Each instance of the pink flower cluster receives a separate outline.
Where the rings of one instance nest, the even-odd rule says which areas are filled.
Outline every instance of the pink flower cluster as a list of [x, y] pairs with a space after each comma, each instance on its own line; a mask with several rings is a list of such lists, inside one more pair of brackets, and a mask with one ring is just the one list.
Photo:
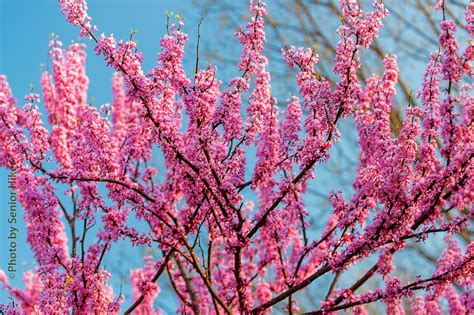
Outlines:
[[[330, 287], [316, 315], [351, 309], [355, 314], [366, 314], [365, 304], [383, 300], [388, 314], [404, 314], [402, 300], [409, 298], [413, 314], [473, 313], [473, 242], [464, 248], [458, 245], [455, 237], [469, 227], [474, 213], [474, 146], [472, 85], [463, 82], [471, 76], [472, 47], [460, 52], [453, 21], [442, 20], [438, 51], [431, 54], [418, 96], [423, 107], [407, 106], [400, 132], [394, 133], [389, 122], [397, 91], [399, 69], [396, 55], [385, 56], [383, 73], [363, 80], [357, 75], [363, 61], [361, 51], [370, 48], [388, 13], [381, 0], [372, 2], [372, 11], [366, 11], [354, 0], [340, 0], [341, 23], [334, 61], [335, 81], [320, 76], [317, 49], [286, 47], [282, 52], [287, 65], [295, 70], [299, 96], [291, 96], [281, 111], [272, 92], [268, 61], [264, 54], [266, 5], [263, 1], [250, 1], [251, 22], [235, 34], [243, 47], [237, 75], [223, 88], [216, 67], [210, 65], [188, 77], [183, 67], [187, 37], [182, 21], [169, 27], [169, 33], [162, 38], [156, 64], [148, 73], [143, 70], [141, 54], [134, 40], [118, 40], [112, 35], [97, 35], [84, 0], [59, 0], [67, 19], [95, 43], [95, 50], [113, 70], [111, 103], [98, 107], [88, 104], [85, 45], [75, 43], [66, 48], [57, 39], [50, 42], [51, 71], [41, 75], [42, 97], [49, 125], [43, 123], [39, 94], [28, 94], [24, 106], [17, 105], [4, 75], [0, 76], [0, 165], [16, 171], [16, 187], [27, 227], [28, 241], [38, 266], [24, 275], [25, 290], [14, 288], [0, 269], [0, 285], [19, 303], [19, 314], [43, 313], [48, 314], [161, 314], [155, 302], [163, 288], [164, 275], [179, 304], [177, 311], [186, 314], [264, 314], [282, 306], [290, 313], [305, 311], [299, 294], [311, 284]], [[316, 225], [310, 219], [311, 209], [304, 198], [320, 164], [331, 158], [330, 149], [343, 135], [338, 128], [339, 121], [352, 116], [357, 128], [359, 151], [357, 173], [349, 198], [336, 191], [327, 196], [332, 208], [326, 221], [317, 220], [322, 234], [308, 232]], [[403, 282], [394, 274], [396, 254], [404, 250], [410, 240], [421, 242], [440, 232], [446, 234], [447, 246], [430, 277]], [[108, 280], [118, 276], [105, 268], [110, 250], [120, 242], [155, 250], [161, 254], [145, 257], [143, 267], [130, 270], [131, 305], [124, 305], [125, 294], [115, 293]], [[366, 266], [366, 259], [375, 257], [376, 263], [357, 279], [350, 273], [352, 265]], [[372, 291], [356, 292], [376, 274], [386, 283]], [[472, 33], [472, 3], [466, 10], [467, 30]], [[341, 275], [353, 282], [349, 287], [334, 286]], [[157, 166], [156, 151], [163, 155]], [[325, 285], [333, 273], [333, 285]], [[444, 11], [443, 1], [437, 6]]]

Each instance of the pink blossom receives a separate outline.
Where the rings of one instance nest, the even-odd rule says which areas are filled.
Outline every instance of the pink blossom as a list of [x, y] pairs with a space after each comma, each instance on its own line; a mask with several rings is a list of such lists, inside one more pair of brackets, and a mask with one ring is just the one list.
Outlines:
[[[154, 306], [166, 275], [178, 303], [177, 313], [262, 314], [280, 309], [297, 314], [305, 310], [301, 298], [308, 286], [325, 289], [331, 285], [326, 297], [314, 302], [322, 307], [314, 311], [328, 314], [346, 310], [366, 315], [370, 304], [382, 300], [388, 314], [404, 314], [402, 302], [409, 298], [413, 314], [442, 314], [448, 308], [452, 314], [468, 313], [473, 309], [472, 278], [474, 244], [457, 245], [457, 235], [470, 227], [473, 210], [473, 100], [469, 78], [472, 47], [460, 53], [453, 21], [442, 20], [438, 51], [431, 54], [418, 96], [422, 106], [406, 105], [400, 131], [391, 127], [399, 73], [396, 55], [384, 56], [382, 73], [365, 78], [359, 74], [364, 50], [370, 48], [388, 14], [381, 1], [374, 1], [370, 12], [354, 0], [340, 0], [341, 24], [337, 31], [339, 41], [334, 52], [333, 76], [327, 79], [320, 74], [318, 49], [287, 47], [281, 51], [289, 68], [295, 71], [298, 96], [291, 96], [281, 115], [274, 96], [265, 48], [266, 3], [250, 0], [250, 21], [235, 35], [243, 48], [235, 77], [223, 87], [216, 66], [196, 67], [194, 75], [187, 77], [183, 64], [187, 39], [182, 21], [169, 26], [169, 32], [161, 40], [156, 65], [147, 73], [136, 41], [116, 39], [113, 35], [97, 35], [84, 0], [59, 0], [67, 20], [95, 43], [94, 49], [115, 72], [112, 78], [112, 101], [96, 106], [88, 97], [85, 45], [73, 43], [68, 48], [55, 39], [50, 44], [51, 70], [41, 75], [42, 96], [30, 92], [23, 107], [16, 104], [5, 76], [0, 76], [0, 165], [14, 170], [16, 195], [22, 206], [28, 241], [38, 267], [24, 274], [24, 290], [14, 288], [0, 270], [0, 285], [19, 305], [18, 313], [73, 314], [162, 313]], [[328, 208], [318, 217], [308, 195], [312, 185], [320, 185], [318, 168], [330, 158], [334, 144], [346, 135], [338, 126], [347, 117], [355, 122], [358, 143], [357, 172], [350, 191], [333, 191], [327, 196]], [[407, 241], [423, 242], [444, 233], [447, 246], [428, 277], [401, 280], [394, 276], [397, 255], [408, 248]], [[107, 257], [120, 241], [158, 254], [145, 257], [143, 266], [130, 271], [132, 303], [124, 306], [125, 294], [114, 292], [111, 285], [117, 275], [106, 267]], [[466, 10], [467, 30], [471, 31], [471, 4]], [[354, 264], [363, 272], [354, 279]], [[384, 285], [370, 280], [381, 275]], [[377, 262], [365, 270], [365, 260]], [[373, 283], [373, 290], [367, 290], [366, 281]], [[41, 116], [43, 103], [47, 115]]]

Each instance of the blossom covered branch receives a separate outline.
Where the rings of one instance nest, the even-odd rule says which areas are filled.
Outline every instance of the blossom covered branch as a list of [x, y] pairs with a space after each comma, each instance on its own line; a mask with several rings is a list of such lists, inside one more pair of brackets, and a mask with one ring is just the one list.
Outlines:
[[[24, 106], [17, 105], [4, 75], [0, 77], [0, 166], [15, 170], [17, 195], [23, 206], [28, 236], [38, 267], [24, 275], [25, 290], [13, 288], [1, 271], [0, 284], [18, 302], [22, 313], [59, 314], [159, 314], [154, 302], [159, 298], [161, 277], [166, 274], [179, 303], [178, 312], [186, 314], [263, 314], [280, 304], [290, 313], [306, 311], [296, 294], [331, 273], [336, 274], [327, 294], [310, 314], [322, 314], [348, 309], [363, 315], [365, 305], [382, 299], [389, 314], [403, 314], [402, 298], [409, 298], [414, 314], [441, 313], [440, 296], [446, 296], [451, 314], [464, 314], [474, 311], [472, 291], [473, 242], [461, 249], [455, 237], [471, 224], [473, 213], [473, 162], [474, 152], [472, 84], [464, 81], [472, 76], [473, 47], [459, 48], [454, 23], [444, 18], [440, 26], [439, 49], [431, 54], [418, 96], [423, 107], [407, 106], [400, 134], [392, 135], [390, 117], [397, 91], [399, 69], [394, 55], [384, 57], [384, 72], [361, 81], [357, 73], [364, 61], [362, 52], [371, 46], [389, 13], [381, 0], [375, 0], [369, 12], [352, 0], [340, 0], [341, 24], [337, 31], [340, 40], [336, 48], [333, 69], [338, 79], [333, 83], [317, 73], [319, 58], [316, 49], [286, 47], [281, 51], [288, 66], [295, 70], [299, 96], [290, 96], [282, 113], [271, 90], [271, 76], [264, 53], [266, 4], [262, 1], [250, 1], [251, 20], [236, 35], [242, 47], [237, 76], [225, 86], [218, 78], [217, 68], [211, 65], [198, 70], [189, 78], [183, 68], [184, 46], [188, 39], [182, 21], [170, 26], [169, 33], [162, 38], [156, 66], [145, 74], [136, 42], [98, 34], [84, 0], [59, 0], [62, 14], [95, 44], [94, 50], [116, 71], [112, 79], [113, 101], [98, 108], [87, 104], [88, 79], [85, 68], [85, 45], [74, 43], [67, 47], [57, 40], [50, 41], [51, 70], [41, 75], [42, 97], [47, 118], [41, 117], [39, 94], [28, 94]], [[359, 160], [352, 195], [346, 199], [337, 190], [327, 197], [333, 209], [318, 238], [309, 233], [311, 210], [305, 204], [305, 194], [337, 143], [343, 135], [337, 126], [345, 119], [354, 119], [358, 134]], [[403, 284], [394, 275], [394, 256], [405, 249], [410, 240], [422, 241], [443, 232], [448, 245], [431, 276]], [[131, 304], [124, 305], [125, 295], [115, 292], [108, 281], [114, 276], [102, 263], [111, 249], [123, 240], [133, 245], [159, 249], [163, 257], [144, 257], [143, 267], [130, 270]], [[372, 256], [378, 262], [348, 288], [337, 288], [337, 280], [356, 264], [364, 266]], [[385, 286], [358, 294], [354, 293], [377, 274]], [[473, 3], [466, 10], [466, 29], [473, 35]], [[164, 161], [157, 167], [150, 166], [158, 146]], [[148, 229], [138, 228], [137, 221], [145, 222]], [[444, 12], [444, 2], [437, 7]]]

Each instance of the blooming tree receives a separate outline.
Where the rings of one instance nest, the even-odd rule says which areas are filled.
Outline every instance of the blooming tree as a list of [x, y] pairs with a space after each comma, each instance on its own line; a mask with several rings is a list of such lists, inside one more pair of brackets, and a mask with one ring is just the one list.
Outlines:
[[[365, 305], [383, 300], [388, 314], [403, 314], [402, 297], [410, 301], [413, 314], [441, 314], [440, 298], [445, 297], [451, 314], [466, 314], [474, 311], [473, 287], [474, 243], [462, 249], [455, 236], [470, 224], [473, 214], [474, 99], [465, 80], [472, 76], [473, 45], [462, 51], [456, 40], [454, 22], [444, 18], [440, 26], [439, 49], [432, 53], [418, 97], [423, 107], [407, 106], [401, 131], [396, 137], [390, 131], [390, 116], [399, 76], [396, 56], [384, 57], [385, 72], [361, 82], [356, 73], [361, 66], [359, 51], [369, 48], [388, 13], [381, 0], [374, 1], [372, 10], [365, 12], [355, 0], [340, 0], [341, 19], [333, 69], [339, 80], [333, 84], [316, 72], [320, 58], [314, 49], [289, 47], [281, 50], [288, 67], [296, 69], [299, 96], [292, 96], [281, 115], [271, 92], [267, 58], [263, 55], [265, 2], [250, 1], [251, 21], [236, 34], [242, 46], [239, 74], [223, 87], [213, 66], [200, 70], [197, 58], [195, 75], [188, 77], [183, 69], [184, 46], [188, 38], [181, 22], [170, 26], [168, 35], [163, 36], [156, 66], [146, 74], [135, 42], [98, 34], [83, 0], [58, 0], [63, 13], [95, 46], [95, 50], [116, 72], [112, 79], [113, 102], [98, 109], [88, 104], [84, 45], [73, 44], [66, 48], [57, 40], [50, 42], [51, 72], [43, 72], [41, 83], [48, 124], [43, 123], [38, 94], [27, 94], [25, 106], [17, 106], [4, 75], [0, 77], [0, 165], [16, 171], [16, 187], [29, 234], [27, 238], [39, 267], [24, 275], [25, 290], [11, 287], [4, 273], [0, 271], [0, 283], [21, 306], [11, 314], [112, 314], [116, 313], [159, 314], [153, 304], [160, 294], [159, 279], [167, 273], [179, 303], [178, 312], [202, 314], [268, 314], [277, 304], [290, 313], [305, 311], [297, 295], [311, 284], [333, 278], [327, 296], [311, 314], [324, 314], [349, 309], [358, 314], [366, 314]], [[359, 162], [352, 196], [346, 200], [339, 191], [328, 196], [333, 209], [319, 236], [313, 239], [306, 231], [311, 227], [303, 198], [320, 165], [330, 158], [330, 148], [341, 138], [337, 124], [351, 116], [356, 122], [360, 149]], [[130, 271], [133, 303], [124, 306], [124, 297], [109, 286], [110, 272], [103, 267], [103, 259], [119, 240], [160, 249], [162, 258], [145, 257], [143, 267]], [[413, 279], [405, 283], [393, 275], [393, 255], [405, 249], [407, 240], [423, 241], [435, 234], [444, 234], [447, 245], [430, 277]], [[373, 255], [378, 261], [352, 280], [352, 286], [336, 288], [337, 279], [355, 264], [363, 264]], [[374, 290], [360, 293], [359, 287], [378, 274], [386, 284]], [[466, 8], [466, 23], [471, 37], [474, 33], [474, 3]], [[163, 162], [159, 169], [149, 166], [158, 146]], [[93, 243], [87, 246], [85, 238], [96, 223], [99, 227]], [[132, 223], [130, 216], [147, 223], [148, 231], [143, 231]], [[250, 178], [246, 176], [252, 160], [256, 160]], [[442, 0], [437, 7], [444, 13]], [[250, 155], [254, 146], [256, 157]]]

